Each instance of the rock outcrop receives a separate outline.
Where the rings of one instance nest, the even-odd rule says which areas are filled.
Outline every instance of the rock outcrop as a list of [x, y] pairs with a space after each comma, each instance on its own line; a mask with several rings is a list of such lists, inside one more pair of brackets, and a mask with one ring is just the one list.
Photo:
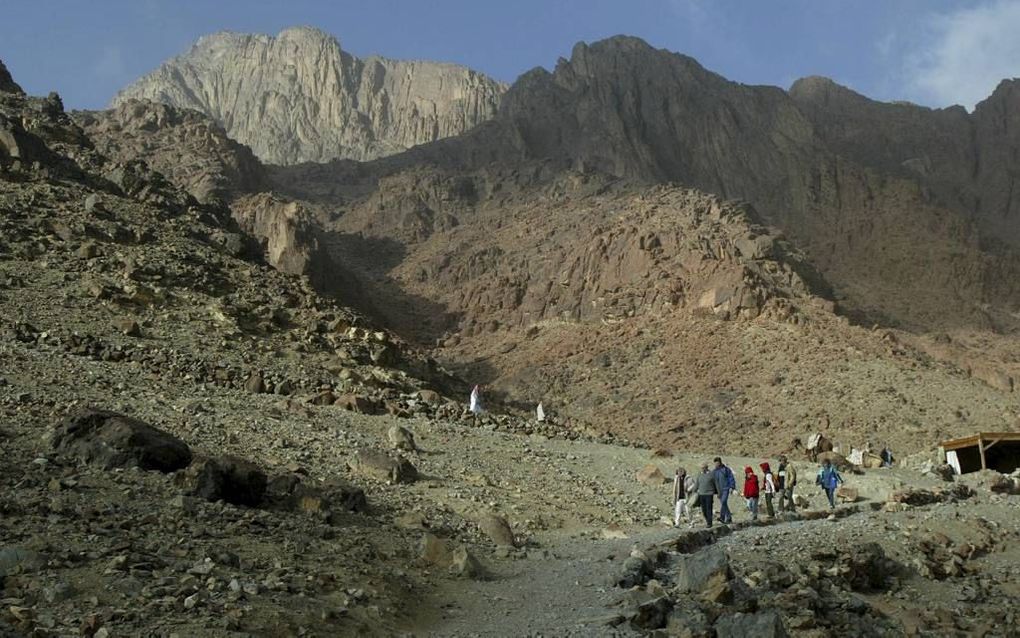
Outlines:
[[376, 57], [360, 59], [342, 50], [336, 38], [313, 28], [289, 28], [274, 37], [223, 32], [203, 37], [186, 53], [163, 64], [160, 68], [122, 90], [113, 100], [114, 107], [137, 98], [198, 110], [212, 117], [233, 138], [248, 146], [265, 162], [287, 164], [309, 161], [322, 162], [340, 158], [367, 160], [398, 153], [410, 147], [460, 133], [493, 116], [506, 86], [462, 66], [421, 61], [399, 61]]
[[10, 73], [4, 64], [2, 60], [0, 60], [0, 92], [15, 93], [22, 93], [23, 91], [21, 87], [14, 81]]
[[203, 203], [228, 202], [240, 194], [260, 189], [264, 184], [263, 168], [250, 149], [230, 139], [221, 127], [201, 113], [147, 101], [124, 100], [114, 110], [74, 113], [75, 120], [97, 145], [97, 149], [109, 158], [121, 162], [142, 159], [152, 168]]

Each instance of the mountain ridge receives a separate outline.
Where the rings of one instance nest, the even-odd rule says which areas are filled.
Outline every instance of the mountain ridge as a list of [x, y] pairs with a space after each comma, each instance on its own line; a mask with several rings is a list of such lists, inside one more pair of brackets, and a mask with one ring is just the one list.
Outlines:
[[344, 51], [335, 37], [315, 28], [296, 27], [283, 30], [276, 36], [224, 31], [202, 37], [186, 52], [163, 63], [159, 68], [118, 92], [111, 102], [114, 107], [134, 97], [197, 110], [211, 116], [235, 139], [247, 145], [264, 161], [285, 164], [342, 158], [371, 159], [399, 152], [412, 146], [463, 131], [492, 116], [506, 86], [466, 67], [454, 64], [396, 60], [375, 56], [360, 59]]

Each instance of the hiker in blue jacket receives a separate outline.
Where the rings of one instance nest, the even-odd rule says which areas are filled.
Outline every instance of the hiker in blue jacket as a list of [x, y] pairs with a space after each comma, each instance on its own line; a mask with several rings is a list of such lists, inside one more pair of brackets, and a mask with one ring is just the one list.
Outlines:
[[838, 486], [844, 482], [836, 468], [829, 459], [825, 459], [820, 470], [816, 478], [816, 483], [824, 489], [830, 504], [830, 509], [835, 509], [835, 493]]
[[727, 466], [723, 464], [720, 457], [714, 457], [715, 468], [713, 474], [715, 479], [717, 492], [719, 496], [721, 505], [719, 519], [724, 524], [732, 523], [732, 515], [728, 506], [728, 499], [730, 492], [736, 489], [736, 483], [734, 474]]

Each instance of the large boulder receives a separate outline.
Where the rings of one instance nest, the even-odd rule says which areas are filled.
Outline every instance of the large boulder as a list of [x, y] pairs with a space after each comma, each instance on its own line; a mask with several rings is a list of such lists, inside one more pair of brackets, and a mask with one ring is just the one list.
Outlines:
[[717, 545], [712, 545], [707, 548], [689, 555], [682, 557], [677, 567], [675, 580], [677, 592], [690, 594], [702, 598], [720, 602], [725, 599], [729, 591], [728, 585], [733, 576], [728, 557], [725, 551]]
[[511, 547], [516, 546], [516, 540], [512, 530], [508, 522], [503, 517], [491, 514], [482, 517], [479, 521], [479, 528], [498, 546], [506, 546]]
[[417, 469], [410, 462], [403, 458], [395, 459], [380, 451], [368, 449], [363, 449], [357, 451], [350, 465], [352, 470], [364, 476], [391, 483], [407, 483], [414, 482], [418, 477]]
[[273, 477], [268, 483], [264, 500], [271, 506], [277, 509], [299, 512], [320, 516], [331, 522], [335, 522], [335, 515], [344, 512], [366, 512], [368, 508], [366, 496], [362, 489], [339, 479], [333, 479], [321, 484], [311, 484], [296, 474], [287, 474]]
[[413, 434], [405, 428], [399, 425], [392, 425], [387, 432], [387, 437], [391, 447], [396, 450], [411, 451], [416, 451], [417, 449]]
[[661, 486], [666, 480], [665, 476], [657, 465], [649, 463], [636, 473], [635, 477], [637, 481], [643, 484], [651, 486]]
[[254, 464], [241, 458], [230, 456], [202, 458], [192, 464], [183, 475], [183, 480], [192, 495], [211, 501], [221, 500], [229, 503], [254, 507], [261, 504], [267, 488], [267, 476]]
[[722, 616], [715, 622], [716, 638], [744, 638], [750, 636], [757, 638], [784, 638], [789, 635], [778, 612], [773, 609], [750, 614], [736, 613]]
[[93, 409], [87, 409], [68, 417], [58, 424], [51, 438], [52, 447], [58, 452], [106, 469], [132, 467], [169, 473], [186, 467], [192, 462], [192, 453], [188, 445], [173, 435], [139, 420], [115, 412]]

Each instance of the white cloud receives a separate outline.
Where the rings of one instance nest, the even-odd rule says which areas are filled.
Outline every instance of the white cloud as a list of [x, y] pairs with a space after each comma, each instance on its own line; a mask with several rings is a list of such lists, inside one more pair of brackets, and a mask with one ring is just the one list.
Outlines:
[[1001, 79], [1020, 76], [1020, 0], [998, 0], [978, 6], [935, 16], [922, 29], [922, 37], [913, 53], [907, 56], [907, 85], [918, 101], [942, 106], [961, 104], [970, 109], [978, 102], [989, 96]]

